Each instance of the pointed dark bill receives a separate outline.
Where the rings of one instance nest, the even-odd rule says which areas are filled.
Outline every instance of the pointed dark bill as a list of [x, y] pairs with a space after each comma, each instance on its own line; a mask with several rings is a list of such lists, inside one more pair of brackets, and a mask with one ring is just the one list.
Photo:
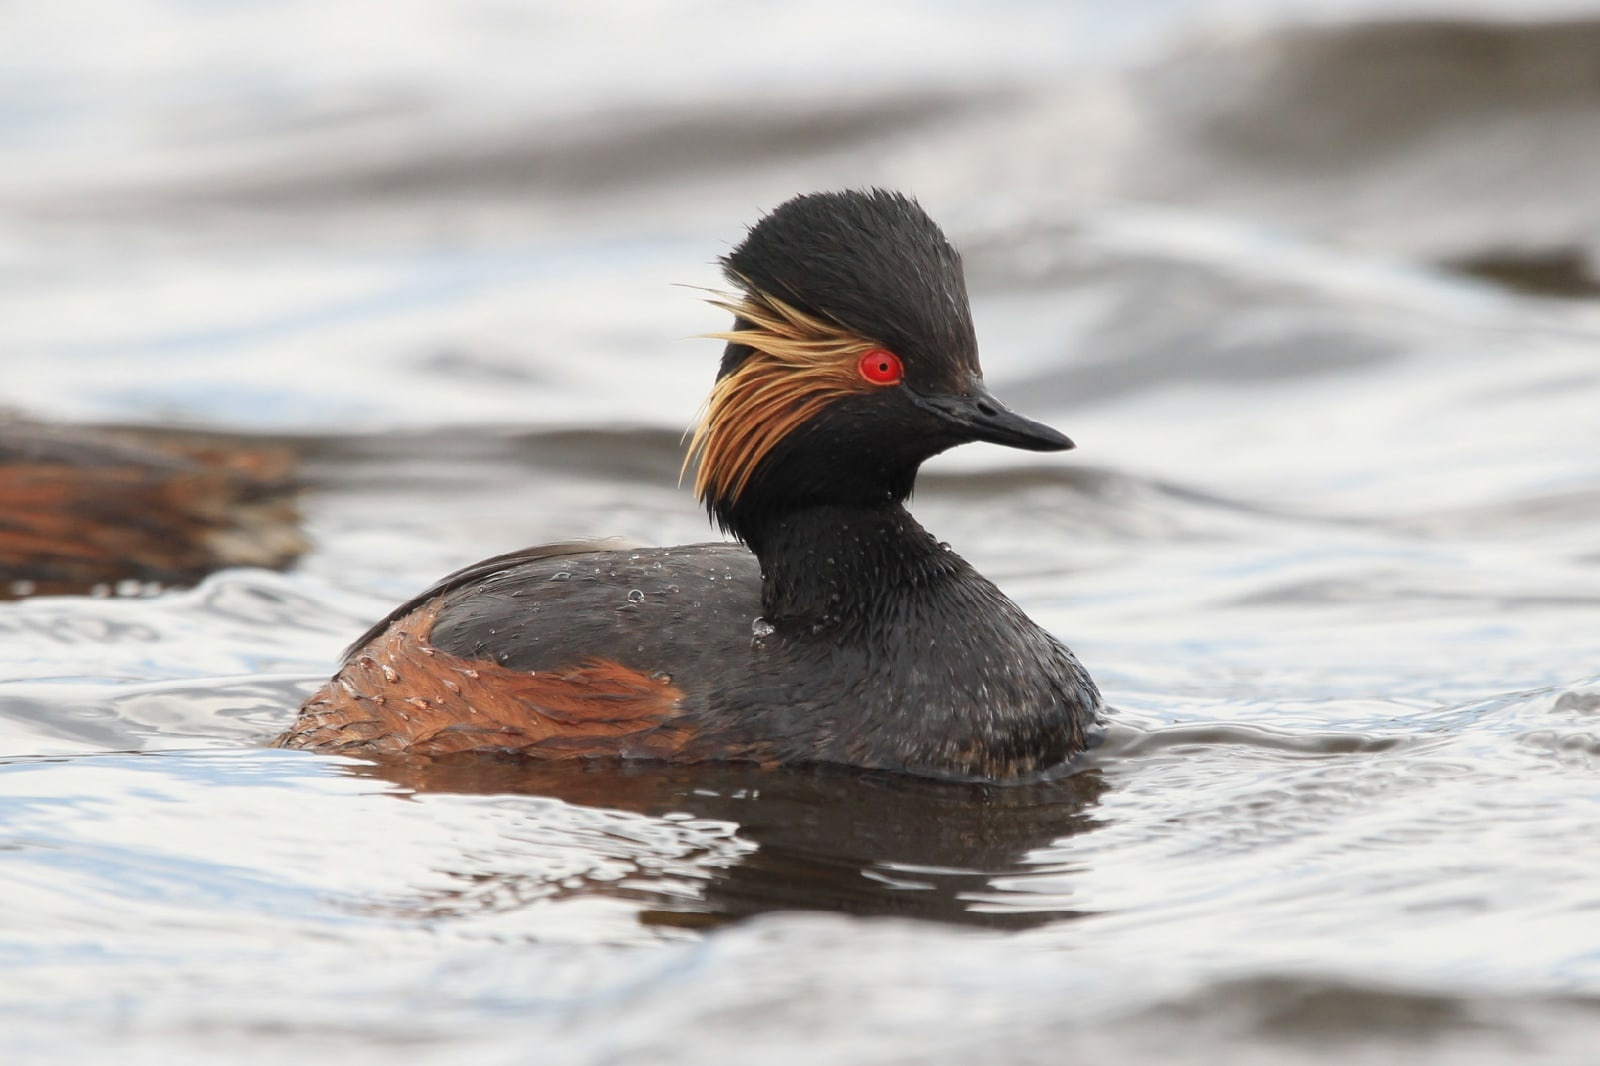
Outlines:
[[1006, 407], [980, 386], [969, 394], [929, 397], [912, 394], [913, 402], [950, 425], [959, 429], [971, 440], [989, 442], [1031, 451], [1060, 451], [1075, 447], [1072, 440], [1055, 429], [1017, 414]]

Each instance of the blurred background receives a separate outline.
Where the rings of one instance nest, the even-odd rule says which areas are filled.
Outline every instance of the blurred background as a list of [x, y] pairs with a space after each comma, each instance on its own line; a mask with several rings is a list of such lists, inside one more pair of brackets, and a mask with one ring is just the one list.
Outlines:
[[[1555, 296], [1593, 291], [1600, 30], [1577, 3], [1194, 2], [939, 3], [734, 5], [714, 2], [558, 4], [412, 0], [376, 3], [58, 1], [7, 3], [0, 55], [5, 402], [40, 416], [320, 431], [461, 423], [613, 420], [681, 425], [704, 387], [705, 351], [679, 341], [713, 317], [671, 283], [716, 284], [712, 261], [763, 211], [800, 190], [878, 184], [913, 190], [967, 248], [995, 369], [1019, 374], [1126, 360], [1084, 321], [1094, 303], [1060, 281], [1072, 269], [1102, 278], [1127, 264], [1086, 264], [1094, 254], [1231, 258], [1273, 276], [1316, 269], [1406, 297], [1448, 266]], [[1044, 327], [1016, 322], [1006, 297], [1053, 283], [1073, 305]], [[1198, 293], [1146, 292], [1190, 312]], [[1210, 376], [1204, 360], [1173, 356], [1189, 376]], [[1300, 351], [1273, 360], [1335, 363]], [[1111, 381], [1078, 393], [1098, 400]]]
[[[181, 0], [9, 0], [0, 19], [0, 458], [111, 430], [270, 457], [271, 478], [299, 486], [272, 544], [201, 581], [91, 581], [73, 597], [15, 584], [0, 611], [0, 935], [8, 1056], [165, 1062], [302, 1058], [523, 1061], [536, 1045], [553, 1061], [861, 1061], [1058, 1061], [1065, 1051], [1141, 1061], [1590, 1061], [1599, 1024], [1600, 788], [1600, 4], [1575, 0], [1101, 0], [845, 3]], [[344, 760], [261, 749], [364, 625], [453, 566], [537, 541], [618, 534], [669, 544], [713, 535], [676, 475], [687, 429], [714, 375], [717, 261], [762, 213], [799, 192], [871, 184], [915, 194], [964, 252], [987, 379], [998, 396], [1079, 441], [1065, 458], [968, 447], [929, 464], [916, 513], [1077, 651], [1118, 710], [1104, 761], [1064, 792], [971, 796], [846, 780], [397, 774]]]

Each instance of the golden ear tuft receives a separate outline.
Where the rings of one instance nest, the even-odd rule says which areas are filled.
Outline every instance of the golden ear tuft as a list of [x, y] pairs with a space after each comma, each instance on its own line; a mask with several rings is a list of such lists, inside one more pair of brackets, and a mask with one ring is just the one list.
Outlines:
[[730, 501], [742, 494], [758, 466], [781, 440], [840, 398], [872, 388], [857, 370], [860, 355], [879, 346], [831, 321], [807, 313], [765, 293], [753, 291], [742, 298], [720, 294], [707, 302], [734, 315], [744, 325], [737, 329], [703, 335], [751, 347], [752, 353], [735, 369], [716, 383], [698, 418], [680, 476], [696, 461], [695, 495], [703, 502]]

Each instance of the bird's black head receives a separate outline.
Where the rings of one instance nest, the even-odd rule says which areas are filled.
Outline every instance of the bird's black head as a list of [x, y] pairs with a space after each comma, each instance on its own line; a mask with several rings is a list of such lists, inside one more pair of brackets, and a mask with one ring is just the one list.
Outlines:
[[916, 202], [896, 192], [871, 190], [809, 194], [789, 200], [761, 220], [723, 262], [725, 275], [741, 292], [718, 304], [736, 316], [732, 331], [712, 335], [728, 341], [715, 387], [689, 453], [699, 460], [695, 491], [723, 527], [746, 539], [760, 519], [809, 505], [898, 503], [909, 495], [919, 463], [957, 444], [982, 440], [1041, 452], [1073, 447], [1063, 434], [1010, 412], [984, 390], [960, 256]]
[[[722, 265], [730, 282], [748, 292], [776, 298], [791, 307], [881, 345], [900, 356], [910, 377], [929, 378], [980, 374], [977, 347], [960, 257], [935, 222], [912, 200], [896, 192], [875, 190], [803, 195], [786, 202], [759, 221]], [[750, 352], [749, 346], [729, 345], [718, 376], [727, 376]]]

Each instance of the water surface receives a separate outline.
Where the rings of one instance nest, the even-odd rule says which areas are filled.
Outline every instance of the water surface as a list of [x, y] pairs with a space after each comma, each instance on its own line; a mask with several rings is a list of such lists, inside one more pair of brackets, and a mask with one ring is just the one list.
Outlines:
[[[699, 5], [672, 19], [619, 4], [578, 12], [414, 1], [367, 20], [346, 5], [140, 3], [88, 34], [94, 5], [16, 6], [0, 104], [0, 403], [37, 417], [170, 428], [290, 445], [301, 454], [308, 553], [290, 573], [228, 569], [189, 589], [0, 603], [0, 1044], [8, 1061], [1050, 1062], [1097, 1056], [1129, 1062], [1591, 1062], [1600, 1028], [1600, 352], [1594, 261], [1592, 20], [1583, 5], [1418, 6], [1363, 22], [1378, 5], [1007, 5], [986, 14], [895, 4], [844, 32], [845, 7]], [[1000, 789], [839, 772], [529, 766], [497, 760], [385, 764], [263, 747], [368, 622], [454, 566], [525, 544], [599, 534], [673, 543], [713, 537], [678, 476], [683, 432], [710, 382], [719, 320], [694, 290], [758, 213], [802, 189], [874, 182], [916, 191], [965, 251], [987, 376], [995, 392], [1080, 442], [1070, 456], [1020, 456], [975, 445], [929, 465], [915, 513], [1077, 651], [1116, 708], [1106, 743], [1080, 772], [1052, 784]], [[747, 50], [714, 44], [731, 19], [746, 27]]]

